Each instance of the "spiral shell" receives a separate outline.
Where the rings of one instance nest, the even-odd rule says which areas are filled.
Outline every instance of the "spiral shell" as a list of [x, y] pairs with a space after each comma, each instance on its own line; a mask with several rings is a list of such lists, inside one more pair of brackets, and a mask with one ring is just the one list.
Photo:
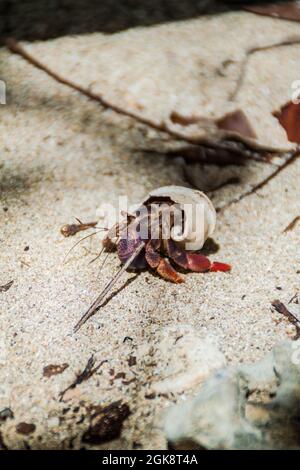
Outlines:
[[171, 233], [171, 238], [183, 245], [188, 250], [198, 250], [202, 248], [207, 238], [211, 236], [214, 231], [216, 224], [216, 211], [211, 201], [203, 192], [196, 190], [180, 186], [166, 186], [155, 189], [147, 195], [142, 204], [145, 205], [157, 200], [170, 200], [180, 207], [184, 214], [184, 231], [175, 226]]

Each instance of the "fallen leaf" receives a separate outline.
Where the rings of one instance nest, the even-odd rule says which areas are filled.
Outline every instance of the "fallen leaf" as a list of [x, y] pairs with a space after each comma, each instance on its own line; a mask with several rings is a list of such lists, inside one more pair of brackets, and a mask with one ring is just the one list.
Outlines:
[[36, 428], [36, 426], [32, 423], [20, 422], [16, 427], [16, 429], [17, 433], [25, 435], [28, 435], [34, 432]]
[[50, 365], [44, 367], [43, 370], [43, 376], [48, 378], [54, 375], [56, 375], [60, 374], [69, 367], [69, 364], [65, 363], [59, 365], [50, 364]]
[[263, 15], [270, 16], [281, 19], [296, 21], [300, 21], [300, 6], [299, 2], [295, 1], [291, 1], [287, 2], [284, 2], [262, 5], [245, 6], [244, 9], [251, 12]]
[[287, 133], [288, 138], [291, 142], [300, 143], [300, 104], [296, 104], [292, 102], [290, 102], [285, 105], [277, 112], [273, 113]]
[[90, 444], [101, 444], [110, 441], [119, 437], [122, 430], [124, 420], [130, 415], [130, 410], [127, 404], [124, 404], [120, 401], [116, 401], [101, 410], [100, 414], [96, 418], [94, 424], [89, 427], [82, 437], [82, 442]]
[[255, 139], [256, 135], [252, 128], [248, 119], [244, 112], [240, 110], [238, 110], [229, 114], [217, 121], [217, 125], [219, 129], [225, 130], [230, 132], [234, 132], [238, 134], [247, 138]]

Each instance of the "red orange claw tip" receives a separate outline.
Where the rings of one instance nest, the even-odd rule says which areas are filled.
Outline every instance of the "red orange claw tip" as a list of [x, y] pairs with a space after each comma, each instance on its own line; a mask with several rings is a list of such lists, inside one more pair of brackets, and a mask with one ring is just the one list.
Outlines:
[[210, 271], [213, 272], [226, 272], [231, 271], [231, 265], [230, 265], [226, 263], [214, 262], [211, 264]]

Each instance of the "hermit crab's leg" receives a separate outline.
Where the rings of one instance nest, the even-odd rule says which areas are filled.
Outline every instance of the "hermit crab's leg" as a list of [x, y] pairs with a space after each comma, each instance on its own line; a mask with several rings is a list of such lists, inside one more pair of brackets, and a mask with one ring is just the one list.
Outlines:
[[163, 278], [174, 283], [180, 283], [184, 282], [184, 278], [172, 267], [168, 259], [166, 258], [161, 258], [161, 259], [156, 270], [159, 275]]
[[97, 255], [97, 256], [92, 259], [89, 263], [90, 264], [94, 263], [96, 260], [100, 258], [104, 250], [104, 246], [102, 246], [102, 248], [98, 254]]
[[159, 250], [161, 243], [161, 239], [153, 239], [148, 241], [145, 248], [145, 257], [147, 262], [151, 268], [156, 269], [157, 273], [163, 278], [174, 283], [180, 283], [185, 281], [176, 270], [172, 267], [167, 258], [162, 258], [157, 250]]
[[108, 231], [107, 235], [103, 238], [102, 243], [103, 246], [105, 250], [110, 252], [115, 250], [117, 247], [117, 243], [119, 235], [120, 229], [120, 224], [117, 223], [111, 227]]
[[152, 239], [146, 244], [145, 251], [145, 258], [147, 262], [151, 268], [156, 269], [158, 266], [161, 260], [161, 256], [158, 252], [159, 249], [161, 244], [161, 240], [159, 239]]
[[102, 229], [88, 235], [84, 237], [83, 237], [74, 244], [69, 250], [66, 254], [63, 260], [63, 264], [64, 264], [67, 258], [73, 249], [77, 246], [83, 241], [99, 233]]
[[133, 218], [130, 214], [125, 214], [126, 216], [125, 220], [119, 223], [118, 222], [111, 227], [108, 231], [107, 235], [103, 238], [102, 242], [103, 248], [104, 246], [105, 251], [114, 251], [117, 247], [120, 238], [125, 237], [127, 229]]

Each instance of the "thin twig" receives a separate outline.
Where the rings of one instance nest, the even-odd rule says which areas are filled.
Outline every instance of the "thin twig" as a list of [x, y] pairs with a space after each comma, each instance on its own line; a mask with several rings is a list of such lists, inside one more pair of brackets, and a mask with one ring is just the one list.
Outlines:
[[224, 205], [215, 209], [219, 212], [224, 211], [232, 205], [238, 203], [246, 197], [254, 194], [268, 184], [272, 180], [281, 172], [285, 169], [291, 164], [300, 156], [300, 152], [298, 148], [290, 157], [286, 159], [284, 163], [276, 168], [269, 176], [264, 179], [247, 191], [241, 194]]
[[[10, 51], [19, 55], [33, 65], [46, 73], [54, 79], [62, 84], [67, 86], [81, 93], [87, 97], [98, 102], [106, 109], [111, 109], [117, 113], [134, 119], [138, 122], [147, 126], [159, 132], [163, 132], [176, 140], [184, 141], [194, 145], [200, 145], [204, 147], [209, 147], [226, 150], [228, 150], [228, 146], [207, 140], [203, 141], [198, 138], [185, 135], [170, 129], [162, 122], [157, 124], [149, 119], [143, 117], [110, 102], [103, 97], [103, 95], [96, 94], [80, 86], [58, 74], [42, 63], [30, 54], [13, 38], [6, 39], [6, 44]], [[235, 203], [237, 203], [247, 196], [253, 194], [264, 186], [297, 158], [299, 150], [287, 159], [284, 164], [278, 167], [271, 175], [249, 190], [219, 209], [223, 210]], [[267, 46], [250, 49], [247, 53], [243, 67], [246, 65], [249, 55], [259, 51], [266, 50], [282, 46], [291, 45], [300, 43], [300, 39], [296, 38], [279, 43]], [[234, 99], [240, 85], [239, 83], [237, 88], [233, 93], [230, 99]], [[239, 81], [243, 80], [243, 69]]]
[[296, 292], [289, 301], [288, 304], [294, 303], [293, 302], [297, 304], [299, 303], [298, 300], [298, 295]]
[[[117, 113], [134, 119], [156, 130], [170, 134], [175, 137], [191, 142], [191, 139], [173, 132], [166, 129], [164, 123], [157, 124], [146, 118], [139, 116], [132, 112], [110, 102], [100, 95], [88, 90], [55, 72], [38, 60], [25, 50], [25, 48], [17, 41], [13, 38], [8, 38], [6, 41], [6, 45], [10, 51], [19, 55], [37, 68], [43, 71], [60, 83], [69, 87], [81, 93], [91, 99], [99, 102], [104, 108], [113, 110]], [[196, 143], [195, 142], [192, 138], [192, 143]]]
[[[176, 140], [184, 141], [190, 144], [217, 149], [218, 150], [227, 150], [226, 142], [224, 143], [211, 141], [210, 139], [205, 139], [186, 135], [174, 130], [171, 130], [164, 122], [156, 123], [150, 119], [143, 117], [110, 102], [100, 94], [96, 94], [89, 90], [88, 90], [55, 72], [52, 69], [45, 65], [29, 53], [26, 50], [15, 38], [8, 38], [6, 41], [6, 45], [10, 51], [21, 56], [25, 60], [37, 68], [43, 71], [50, 76], [56, 81], [77, 91], [84, 95], [90, 99], [97, 101], [106, 109], [109, 109], [121, 115], [129, 117], [142, 124], [155, 130], [166, 134]], [[256, 153], [265, 153], [265, 150], [261, 149], [256, 149]], [[249, 158], [248, 152], [245, 152], [245, 156]]]
[[300, 222], [300, 216], [296, 216], [287, 226], [283, 231], [283, 233], [285, 233], [294, 229], [294, 228], [298, 222], [299, 220]]
[[250, 56], [258, 52], [266, 51], [281, 47], [293, 45], [300, 44], [300, 38], [295, 38], [288, 40], [277, 43], [270, 45], [259, 47], [255, 47], [250, 49], [246, 51], [246, 55], [242, 62], [241, 67], [241, 71], [238, 79], [235, 88], [229, 97], [229, 101], [234, 101], [237, 95], [243, 84], [246, 70], [246, 67]]

